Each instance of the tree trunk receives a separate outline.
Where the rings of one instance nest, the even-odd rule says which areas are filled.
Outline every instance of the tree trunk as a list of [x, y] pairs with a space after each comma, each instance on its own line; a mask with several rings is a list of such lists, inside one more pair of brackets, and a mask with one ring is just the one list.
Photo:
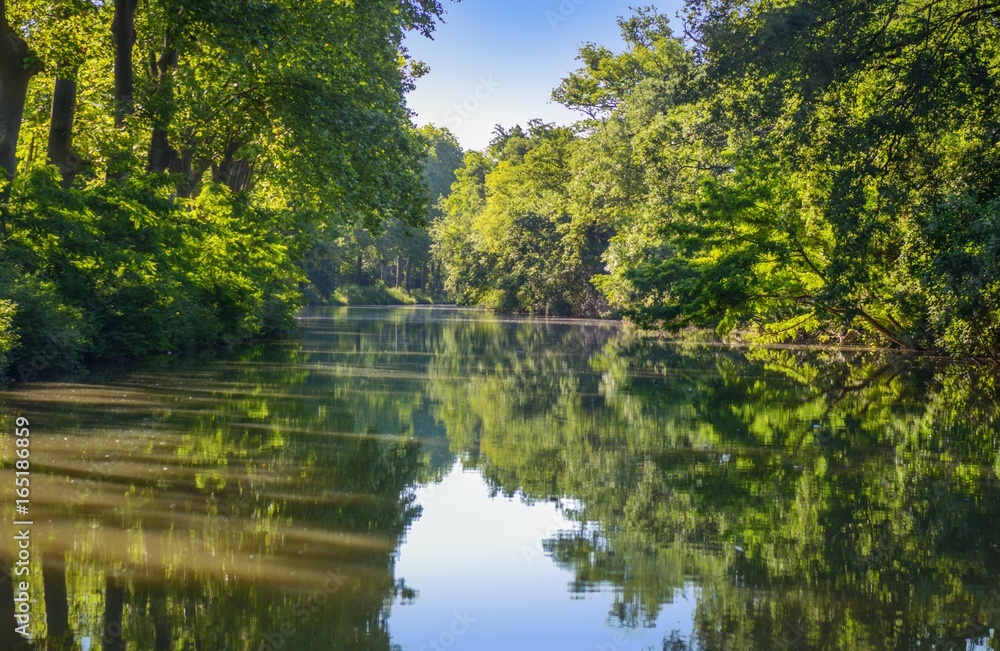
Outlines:
[[[114, 45], [114, 127], [120, 131], [125, 131], [127, 117], [134, 113], [134, 89], [133, 50], [136, 38], [135, 26], [135, 12], [138, 0], [114, 0], [114, 11], [112, 23], [112, 38]], [[127, 155], [123, 152], [114, 152], [108, 161], [106, 178], [121, 180], [127, 176]]]
[[69, 614], [65, 559], [60, 555], [56, 558], [43, 558], [43, 582], [46, 619], [47, 639], [51, 642], [55, 642], [58, 648], [70, 640]]
[[188, 148], [181, 154], [175, 157], [170, 169], [171, 173], [177, 175], [180, 179], [175, 186], [178, 196], [188, 198], [194, 195], [198, 189], [205, 173], [211, 166], [211, 161], [207, 159], [194, 160], [195, 148]]
[[249, 160], [245, 159], [235, 159], [227, 156], [219, 166], [213, 166], [212, 175], [214, 182], [227, 185], [234, 193], [244, 192], [249, 189], [253, 171], [253, 166]]
[[103, 628], [103, 651], [124, 651], [123, 632], [123, 614], [125, 594], [124, 588], [114, 579], [107, 577], [106, 582], [105, 607]]
[[396, 267], [395, 288], [399, 288], [402, 282], [402, 271], [403, 261], [402, 256], [397, 256]]
[[411, 280], [412, 260], [408, 259], [406, 265], [404, 290], [409, 291], [412, 285]]
[[383, 284], [385, 283], [387, 276], [387, 264], [385, 260], [381, 261], [380, 275], [380, 279]]
[[363, 261], [363, 257], [362, 252], [358, 252], [356, 259], [355, 271], [354, 276], [354, 285], [360, 286], [362, 281]]
[[166, 172], [171, 165], [174, 164], [176, 153], [169, 143], [166, 130], [159, 127], [153, 127], [152, 130], [149, 149], [147, 166], [150, 172], [155, 173], [161, 173]]
[[72, 148], [72, 134], [77, 98], [77, 84], [75, 80], [58, 78], [55, 80], [50, 119], [50, 128], [47, 152], [50, 162], [59, 168], [62, 176], [62, 187], [66, 189], [70, 188], [75, 177], [82, 167], [82, 159]]
[[171, 46], [169, 34], [164, 39], [164, 52], [158, 61], [154, 63], [154, 73], [157, 78], [157, 92], [159, 96], [157, 104], [163, 108], [159, 115], [155, 118], [151, 136], [148, 158], [148, 169], [154, 173], [162, 173], [175, 164], [178, 157], [176, 150], [169, 144], [167, 130], [172, 119], [173, 105], [173, 84], [170, 74], [170, 70], [178, 65], [179, 51]]
[[134, 112], [134, 90], [133, 49], [136, 38], [134, 23], [138, 0], [114, 0], [114, 11], [112, 27], [112, 35], [115, 49], [114, 72], [115, 107], [115, 125], [119, 130], [124, 128], [126, 118]]
[[[0, 169], [8, 182], [15, 176], [17, 164], [17, 146], [25, 105], [29, 79], [40, 70], [35, 64], [28, 65], [29, 49], [26, 42], [11, 28], [7, 21], [5, 0], [0, 0]], [[6, 203], [6, 191], [0, 195], [0, 202]]]
[[426, 260], [422, 265], [421, 269], [420, 280], [420, 290], [425, 292], [427, 288], [428, 268]]

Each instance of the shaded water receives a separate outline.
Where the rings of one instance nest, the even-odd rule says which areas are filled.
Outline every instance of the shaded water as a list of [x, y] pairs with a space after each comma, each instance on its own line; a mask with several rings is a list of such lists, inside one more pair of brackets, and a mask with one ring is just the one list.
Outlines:
[[[79, 383], [23, 384], [1, 395], [0, 507], [8, 561], [15, 528], [13, 416], [27, 416], [32, 428], [32, 643], [35, 648], [97, 650], [469, 650], [900, 649], [998, 649], [1000, 616], [1000, 409], [994, 375], [975, 367], [868, 352], [754, 351], [664, 343], [606, 323], [515, 319], [451, 309], [339, 309], [306, 312], [299, 337], [224, 354], [165, 359], [136, 368], [96, 371]], [[15, 649], [10, 583], [0, 583], [0, 649]]]

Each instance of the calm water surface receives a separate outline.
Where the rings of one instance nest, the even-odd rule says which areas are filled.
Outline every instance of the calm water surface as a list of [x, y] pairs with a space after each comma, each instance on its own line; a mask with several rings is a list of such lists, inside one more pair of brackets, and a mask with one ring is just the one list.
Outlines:
[[1000, 392], [989, 369], [871, 352], [748, 350], [664, 343], [609, 323], [503, 318], [463, 309], [322, 309], [305, 313], [298, 337], [226, 353], [171, 357], [135, 367], [97, 370], [77, 382], [18, 385], [0, 396], [0, 508], [3, 520], [0, 556], [10, 560], [14, 521], [13, 416], [29, 417], [32, 431], [32, 643], [22, 645], [14, 632], [10, 583], [0, 582], [0, 649], [267, 651], [357, 650], [680, 651], [691, 649], [1000, 649]]

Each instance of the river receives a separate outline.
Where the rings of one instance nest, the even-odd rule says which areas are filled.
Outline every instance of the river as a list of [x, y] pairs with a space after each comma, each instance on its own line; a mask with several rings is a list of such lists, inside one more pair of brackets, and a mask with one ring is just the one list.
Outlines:
[[[10, 583], [0, 585], [0, 648], [102, 650], [638, 651], [818, 649], [1000, 649], [1000, 401], [996, 370], [881, 351], [735, 348], [695, 342], [673, 343], [609, 322], [510, 317], [452, 308], [336, 308], [305, 311], [296, 337], [220, 352], [168, 356], [140, 364], [98, 368], [76, 381], [14, 385], [0, 396], [0, 495], [7, 566], [17, 558], [15, 521], [31, 520], [29, 644], [14, 631]], [[30, 514], [15, 514], [15, 417], [31, 421]]]

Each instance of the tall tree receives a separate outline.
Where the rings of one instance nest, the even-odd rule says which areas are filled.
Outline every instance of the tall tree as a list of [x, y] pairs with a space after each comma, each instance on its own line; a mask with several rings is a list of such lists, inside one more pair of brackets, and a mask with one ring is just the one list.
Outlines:
[[[79, 354], [133, 356], [249, 337], [291, 327], [291, 314], [301, 302], [299, 262], [315, 241], [359, 226], [377, 233], [385, 223], [418, 230], [428, 213], [423, 181], [424, 142], [411, 125], [404, 95], [422, 66], [410, 66], [402, 45], [406, 31], [430, 32], [442, 6], [430, 0], [374, 0], [363, 2], [268, 0], [108, 0], [22, 0], [0, 4], [0, 142], [4, 163], [2, 225], [18, 233], [0, 249], [0, 352], [29, 375], [50, 364], [77, 364]], [[61, 354], [44, 359], [29, 352], [59, 340]], [[413, 286], [424, 261], [408, 255]], [[49, 77], [44, 83], [27, 83], [42, 68]], [[19, 166], [23, 178], [8, 184]], [[362, 261], [379, 264], [374, 254]]]
[[68, 77], [57, 77], [54, 83], [53, 95], [50, 118], [50, 127], [47, 151], [49, 160], [60, 169], [64, 188], [69, 188], [82, 163], [79, 155], [73, 150], [72, 143], [73, 126], [77, 101], [77, 80]]
[[112, 36], [114, 44], [114, 71], [115, 125], [119, 130], [124, 128], [126, 118], [134, 112], [134, 71], [133, 50], [136, 40], [135, 15], [139, 0], [114, 0], [114, 13], [112, 25]]
[[[39, 62], [33, 57], [26, 41], [16, 27], [12, 25], [9, 19], [6, 0], [0, 0], [0, 168], [7, 182], [14, 178], [17, 166], [17, 146], [23, 118], [29, 80], [40, 71]], [[5, 197], [7, 184], [4, 184], [0, 201]]]

